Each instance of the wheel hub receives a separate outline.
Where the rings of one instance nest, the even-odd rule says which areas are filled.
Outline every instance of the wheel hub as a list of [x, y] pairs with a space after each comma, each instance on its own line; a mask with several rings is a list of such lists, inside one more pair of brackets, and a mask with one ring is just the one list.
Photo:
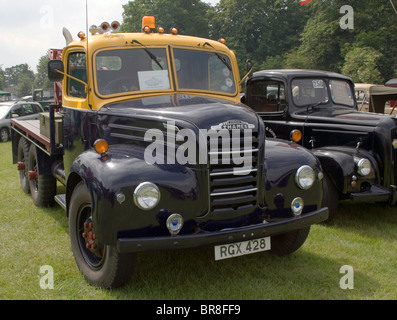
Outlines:
[[104, 252], [104, 248], [103, 247], [99, 247], [96, 240], [96, 235], [94, 231], [92, 219], [92, 213], [86, 220], [83, 224], [83, 231], [82, 236], [84, 239], [86, 248], [90, 251], [95, 255], [99, 257], [102, 257]]
[[24, 171], [26, 168], [25, 161], [19, 161], [17, 164], [18, 171]]

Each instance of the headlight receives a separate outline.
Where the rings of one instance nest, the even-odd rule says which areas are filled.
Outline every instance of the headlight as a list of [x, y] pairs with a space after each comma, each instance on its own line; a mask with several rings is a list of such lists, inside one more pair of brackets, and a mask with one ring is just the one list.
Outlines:
[[367, 159], [361, 158], [357, 163], [357, 171], [361, 176], [365, 176], [369, 174], [371, 170], [371, 164], [369, 160]]
[[153, 208], [159, 203], [160, 199], [160, 192], [158, 188], [155, 184], [149, 182], [146, 182], [142, 183], [135, 189], [134, 194], [134, 201], [135, 203], [140, 209], [145, 210], [149, 210]]
[[315, 173], [313, 169], [309, 166], [306, 165], [301, 167], [297, 170], [295, 177], [295, 181], [298, 187], [305, 190], [311, 188], [315, 180]]

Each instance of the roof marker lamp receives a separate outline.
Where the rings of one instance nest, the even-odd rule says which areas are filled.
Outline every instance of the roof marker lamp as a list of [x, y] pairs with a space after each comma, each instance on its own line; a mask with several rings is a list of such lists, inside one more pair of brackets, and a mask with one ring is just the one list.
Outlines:
[[133, 194], [134, 200], [135, 205], [142, 210], [148, 211], [156, 207], [160, 200], [161, 196], [159, 188], [153, 183], [149, 182], [146, 182], [139, 184], [136, 188]]
[[103, 33], [105, 33], [109, 32], [111, 28], [109, 23], [107, 22], [103, 22], [100, 27], [102, 29]]
[[114, 21], [111, 23], [111, 27], [113, 32], [117, 32], [120, 31], [121, 26], [119, 22], [118, 21]]
[[98, 34], [100, 33], [100, 30], [97, 25], [91, 25], [89, 28], [89, 33], [90, 31], [91, 35]]
[[78, 36], [79, 39], [84, 40], [86, 38], [86, 34], [84, 32], [80, 31], [77, 36]]
[[151, 16], [144, 16], [142, 19], [142, 28], [143, 32], [148, 33], [155, 32], [155, 17]]

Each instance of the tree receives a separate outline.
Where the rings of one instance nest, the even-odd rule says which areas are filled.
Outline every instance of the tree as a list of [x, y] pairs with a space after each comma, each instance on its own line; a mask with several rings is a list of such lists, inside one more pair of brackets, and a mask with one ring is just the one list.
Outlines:
[[0, 66], [0, 90], [4, 90], [4, 72]]
[[299, 62], [301, 68], [326, 70], [339, 72], [343, 62], [343, 58], [341, 52], [341, 38], [345, 41], [350, 41], [351, 35], [349, 31], [342, 30], [339, 23], [341, 16], [339, 12], [340, 7], [338, 1], [334, 1], [325, 3], [313, 2], [313, 7], [311, 10], [313, 14], [308, 20], [301, 35], [300, 46], [289, 53], [286, 57], [286, 65], [289, 67], [294, 67], [295, 62]]
[[19, 97], [27, 96], [32, 94], [33, 85], [32, 78], [27, 74], [21, 74], [18, 79], [18, 83], [15, 88], [16, 90], [16, 95]]
[[[379, 81], [386, 80], [396, 76], [397, 63], [396, 59], [397, 51], [395, 44], [397, 40], [397, 32], [396, 15], [388, 0], [375, 1], [371, 0], [336, 0], [328, 1], [314, 0], [305, 6], [311, 13], [311, 17], [307, 22], [301, 36], [300, 46], [294, 48], [286, 55], [285, 66], [289, 67], [298, 65], [305, 68], [342, 72], [349, 70], [350, 74], [361, 79], [371, 79]], [[354, 29], [343, 29], [341, 25], [344, 21], [344, 14], [341, 8], [346, 5], [350, 5], [353, 10]], [[364, 61], [360, 62], [365, 65], [366, 72], [362, 71], [361, 78], [350, 69], [352, 64], [358, 65], [357, 57], [352, 62], [354, 51]], [[375, 53], [377, 58], [370, 63], [366, 54], [370, 52]], [[368, 72], [375, 72], [369, 76]], [[348, 58], [349, 62], [344, 60]]]
[[[300, 0], [221, 0], [214, 8], [198, 0], [134, 0], [124, 5], [124, 22], [121, 30], [137, 32], [141, 30], [142, 17], [146, 15], [155, 15], [158, 25], [163, 26], [166, 30], [173, 26], [177, 27], [181, 34], [207, 37], [215, 40], [225, 38], [227, 44], [236, 54], [240, 67], [240, 73], [245, 71], [245, 60], [252, 59], [256, 70], [263, 68], [297, 68], [320, 69], [341, 72], [358, 61], [352, 61], [353, 49], [360, 48], [366, 52], [376, 53], [376, 58], [370, 63], [367, 55], [359, 57], [366, 60], [366, 72], [362, 71], [361, 79], [373, 78], [379, 80], [397, 77], [397, 46], [397, 30], [396, 15], [388, 0], [313, 0], [305, 6], [300, 6]], [[352, 11], [354, 22], [353, 28], [343, 28], [343, 24], [346, 20], [344, 10], [347, 4]]]
[[377, 66], [377, 63], [382, 56], [383, 55], [372, 47], [356, 47], [347, 53], [345, 57], [345, 63], [342, 69], [342, 73], [346, 75], [351, 77], [355, 82], [360, 83], [365, 83], [382, 84], [386, 81], [382, 77], [380, 72]]
[[5, 69], [4, 74], [4, 88], [14, 88], [13, 92], [18, 96], [31, 95], [34, 81], [35, 78], [34, 73], [30, 68], [28, 64], [22, 64], [14, 66]]
[[18, 85], [19, 79], [20, 76], [26, 74], [33, 82], [34, 78], [34, 74], [32, 70], [31, 72], [29, 65], [27, 64], [21, 64], [19, 65], [13, 66], [9, 68], [6, 68], [4, 73], [5, 81], [5, 87], [9, 87]]
[[309, 10], [301, 9], [297, 0], [221, 0], [219, 4], [215, 7], [216, 13], [212, 25], [212, 30], [213, 38], [223, 37], [227, 39], [227, 45], [235, 51], [241, 68], [245, 60], [249, 59], [253, 61], [255, 69], [263, 67], [282, 67], [284, 54], [300, 44], [300, 35], [309, 17]]
[[142, 27], [141, 23], [144, 16], [148, 15], [155, 16], [157, 26], [161, 26], [168, 31], [173, 27], [177, 28], [180, 34], [184, 34], [202, 37], [209, 37], [209, 25], [207, 17], [207, 14], [210, 10], [211, 6], [199, 0], [176, 0], [172, 1], [166, 0], [136, 0], [129, 2], [123, 6], [124, 11], [123, 16], [123, 22], [121, 31], [126, 32], [140, 32]]
[[34, 85], [35, 89], [51, 89], [53, 88], [53, 84], [49, 81], [48, 76], [48, 65], [49, 59], [47, 55], [45, 55], [41, 57], [37, 66], [37, 73], [35, 74], [35, 78]]

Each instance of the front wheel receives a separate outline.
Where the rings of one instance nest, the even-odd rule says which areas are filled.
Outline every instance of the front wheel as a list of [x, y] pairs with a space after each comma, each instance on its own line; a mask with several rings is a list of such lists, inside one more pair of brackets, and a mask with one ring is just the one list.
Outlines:
[[125, 284], [131, 277], [134, 270], [136, 258], [136, 254], [120, 254], [116, 246], [108, 245], [103, 245], [99, 243], [95, 231], [95, 226], [92, 215], [92, 205], [90, 193], [84, 182], [80, 182], [76, 187], [73, 192], [70, 203], [69, 216], [69, 230], [72, 249], [76, 263], [88, 282], [92, 284], [106, 289], [119, 287]]
[[339, 197], [337, 189], [336, 189], [328, 175], [324, 174], [323, 185], [323, 194], [324, 192], [323, 201], [323, 207], [328, 207], [329, 211], [329, 218], [322, 223], [326, 224], [332, 221], [335, 217], [337, 213], [338, 207]]
[[310, 230], [310, 226], [305, 228], [278, 235], [273, 237], [272, 239], [270, 252], [279, 256], [283, 256], [294, 252], [302, 246], [306, 240], [309, 234]]

